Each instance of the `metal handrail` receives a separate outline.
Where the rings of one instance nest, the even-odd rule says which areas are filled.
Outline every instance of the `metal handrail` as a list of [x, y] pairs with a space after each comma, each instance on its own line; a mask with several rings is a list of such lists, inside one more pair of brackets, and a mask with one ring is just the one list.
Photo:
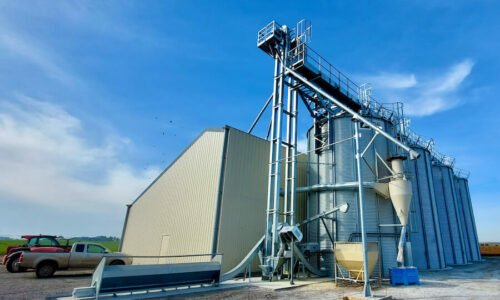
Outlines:
[[[295, 30], [291, 30], [289, 38], [294, 39], [296, 44], [294, 48], [289, 51], [287, 64], [290, 64], [290, 68], [298, 64], [305, 65], [307, 62], [307, 67], [310, 67], [331, 85], [337, 88], [354, 102], [360, 105], [365, 114], [381, 118], [395, 125], [396, 133], [410, 145], [420, 147], [430, 151], [435, 160], [442, 164], [454, 168], [455, 158], [438, 153], [434, 148], [434, 140], [420, 135], [411, 130], [407, 121], [404, 117], [404, 113], [399, 103], [384, 104], [379, 102], [373, 97], [366, 93], [362, 93], [362, 87], [358, 85], [303, 41], [297, 38]], [[258, 32], [258, 44], [263, 43], [281, 27], [278, 23], [272, 21]]]
[[281, 27], [277, 22], [273, 21], [271, 22], [258, 32], [257, 43], [258, 45], [264, 42], [265, 41], [276, 32], [276, 29]]
[[[296, 47], [289, 51], [289, 60], [293, 63], [304, 62], [302, 63], [309, 62], [308, 66], [311, 66], [333, 86], [337, 87], [343, 93], [360, 105], [368, 112], [372, 114], [383, 118], [393, 123], [399, 123], [400, 117], [394, 107], [390, 108], [386, 107], [387, 104], [382, 104], [377, 101], [371, 96], [367, 96], [367, 99], [362, 99], [360, 92], [360, 86], [353, 81], [309, 46], [304, 43], [298, 43]], [[394, 106], [394, 104], [389, 105]]]
[[455, 177], [456, 176], [461, 178], [468, 179], [470, 176], [470, 171], [462, 169], [456, 168], [454, 168]]

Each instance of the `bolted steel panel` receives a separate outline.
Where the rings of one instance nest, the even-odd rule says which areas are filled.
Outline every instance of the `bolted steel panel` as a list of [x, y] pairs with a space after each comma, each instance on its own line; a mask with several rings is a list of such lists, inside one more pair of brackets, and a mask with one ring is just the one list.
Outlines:
[[413, 262], [415, 266], [421, 269], [441, 269], [445, 267], [443, 248], [436, 204], [431, 172], [431, 159], [429, 151], [416, 147], [412, 148], [421, 155], [418, 159], [407, 162], [408, 168], [412, 178], [413, 193], [412, 206], [410, 216], [410, 225], [409, 232], [412, 245]]
[[439, 216], [446, 264], [449, 265], [466, 263], [466, 259], [463, 247], [463, 241], [461, 231], [461, 225], [459, 222], [457, 211], [457, 207], [456, 192], [455, 192], [452, 172], [450, 167], [441, 165], [434, 165], [432, 169], [436, 199], [438, 206]]

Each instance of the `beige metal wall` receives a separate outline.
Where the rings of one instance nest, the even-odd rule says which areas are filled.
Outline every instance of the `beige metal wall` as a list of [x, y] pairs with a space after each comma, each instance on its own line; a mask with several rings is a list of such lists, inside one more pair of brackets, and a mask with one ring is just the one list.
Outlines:
[[[206, 131], [166, 170], [138, 198], [130, 208], [123, 235], [122, 251], [128, 254], [146, 256], [200, 254], [213, 253], [212, 242], [216, 231], [217, 243], [215, 250], [219, 253], [223, 253], [222, 264], [223, 272], [228, 271], [239, 263], [256, 243], [265, 234], [266, 218], [268, 162], [269, 158], [269, 142], [233, 128]], [[298, 163], [297, 186], [306, 186], [306, 156], [301, 156]], [[135, 259], [135, 263], [159, 263], [190, 261], [185, 259]], [[305, 214], [305, 194], [298, 194], [297, 216], [299, 221]], [[225, 131], [228, 134], [224, 153]], [[221, 190], [219, 194], [220, 179], [222, 179]], [[258, 265], [256, 261], [254, 267], [256, 272]], [[218, 224], [214, 221], [219, 215]]]
[[269, 151], [269, 142], [235, 129], [230, 129], [227, 147], [225, 169], [223, 177], [224, 183], [221, 206], [220, 228], [218, 242], [218, 252], [223, 252], [223, 271], [227, 271], [238, 264], [265, 233], [267, 194], [267, 182]]
[[[227, 147], [225, 169], [223, 176], [224, 184], [222, 198], [220, 224], [218, 243], [218, 252], [223, 252], [223, 271], [228, 271], [239, 263], [246, 255], [261, 237], [265, 234], [266, 220], [269, 149], [269, 142], [230, 127]], [[297, 166], [297, 186], [306, 186], [306, 180], [305, 171], [307, 158], [299, 157], [300, 162]], [[305, 195], [299, 195], [297, 202], [297, 214], [298, 220], [305, 215]], [[258, 265], [255, 261], [253, 268], [256, 272]], [[283, 211], [283, 202], [279, 208]], [[284, 184], [284, 178], [281, 179], [282, 185]]]
[[[214, 220], [221, 169], [224, 135], [224, 130], [210, 130], [205, 132], [172, 163], [150, 186], [136, 201], [130, 208], [123, 235], [122, 252], [133, 255], [171, 255], [202, 254], [211, 253], [214, 225]], [[155, 263], [159, 261], [150, 261], [136, 259], [136, 262], [147, 263]], [[163, 238], [165, 234], [169, 238]]]

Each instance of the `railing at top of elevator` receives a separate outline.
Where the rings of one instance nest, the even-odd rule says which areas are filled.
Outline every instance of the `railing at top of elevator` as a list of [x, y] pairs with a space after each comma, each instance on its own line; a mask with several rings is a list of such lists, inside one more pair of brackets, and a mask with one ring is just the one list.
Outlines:
[[257, 43], [259, 45], [260, 45], [276, 34], [280, 34], [282, 32], [279, 30], [281, 27], [276, 21], [272, 21], [258, 32]]
[[[437, 161], [447, 166], [454, 167], [455, 158], [441, 154], [434, 149], [434, 143], [433, 139], [426, 138], [416, 133], [409, 128], [409, 121], [404, 115], [403, 104], [399, 102], [393, 103], [380, 103], [371, 95], [370, 90], [363, 85], [358, 85], [309, 46], [307, 45], [310, 35], [310, 25], [304, 20], [298, 23], [296, 28], [290, 29], [288, 32], [292, 47], [288, 52], [288, 60], [286, 64], [293, 69], [305, 67], [310, 71], [318, 75], [323, 79], [350, 99], [361, 106], [363, 114], [376, 117], [381, 118], [395, 125], [396, 134], [400, 135], [402, 139], [411, 146], [416, 146], [428, 150]], [[283, 38], [282, 26], [276, 22], [272, 21], [259, 31], [257, 42], [259, 46], [263, 44], [268, 40], [274, 37], [280, 40]]]

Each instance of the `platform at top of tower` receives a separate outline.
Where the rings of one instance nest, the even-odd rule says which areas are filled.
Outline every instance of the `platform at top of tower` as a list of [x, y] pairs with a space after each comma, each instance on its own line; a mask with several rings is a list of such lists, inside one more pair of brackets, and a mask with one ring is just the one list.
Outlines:
[[[296, 38], [294, 31], [273, 21], [258, 32], [257, 43], [258, 48], [277, 60], [279, 54], [281, 61], [285, 61], [286, 66], [298, 73], [310, 82], [322, 89], [329, 94], [342, 103], [355, 111], [359, 111], [362, 107], [359, 101], [359, 86], [357, 85], [341, 72], [312, 49], [305, 44], [300, 38]], [[308, 93], [306, 85], [302, 85], [298, 88], [305, 94]]]

